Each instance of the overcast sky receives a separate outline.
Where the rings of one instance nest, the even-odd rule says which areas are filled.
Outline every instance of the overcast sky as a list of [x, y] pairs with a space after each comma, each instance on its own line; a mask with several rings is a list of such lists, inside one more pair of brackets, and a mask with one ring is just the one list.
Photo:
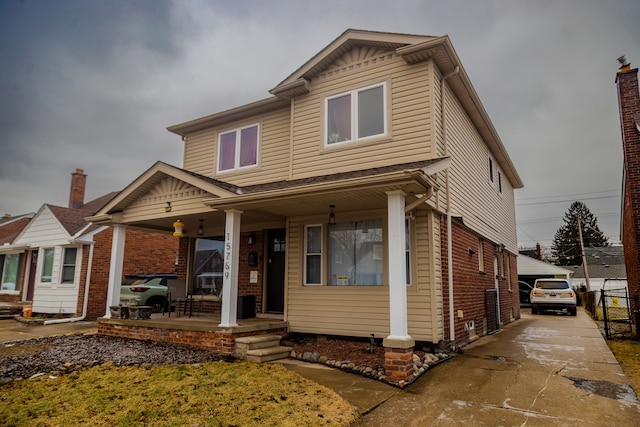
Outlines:
[[158, 160], [182, 166], [183, 144], [179, 136], [167, 132], [166, 127], [268, 97], [268, 91], [349, 28], [439, 36], [448, 35], [526, 187], [515, 192], [519, 246], [549, 245], [572, 201], [584, 201], [611, 242], [620, 242], [619, 221], [622, 168], [622, 151], [615, 81], [619, 56], [625, 54], [634, 67], [640, 65], [640, 0], [489, 1], [361, 0], [202, 1], [122, 0], [0, 0], [0, 213], [20, 214], [37, 211], [43, 203], [67, 206], [71, 173], [81, 167], [88, 176], [85, 201], [125, 187]]

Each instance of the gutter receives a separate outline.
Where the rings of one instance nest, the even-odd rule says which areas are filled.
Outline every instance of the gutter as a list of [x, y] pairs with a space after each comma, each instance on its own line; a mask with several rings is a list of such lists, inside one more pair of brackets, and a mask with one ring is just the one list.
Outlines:
[[85, 320], [87, 313], [90, 283], [91, 276], [92, 262], [94, 250], [94, 241], [90, 245], [90, 250], [87, 268], [87, 274], [86, 278], [84, 298], [83, 303], [83, 309], [81, 317], [58, 319], [44, 320], [44, 325], [53, 324], [67, 323], [80, 321]]

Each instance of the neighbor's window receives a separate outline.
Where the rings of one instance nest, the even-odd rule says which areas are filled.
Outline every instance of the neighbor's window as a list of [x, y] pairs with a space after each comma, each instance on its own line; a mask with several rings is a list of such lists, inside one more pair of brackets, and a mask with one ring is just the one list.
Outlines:
[[381, 220], [369, 220], [365, 221], [339, 223], [329, 227], [328, 235], [329, 285], [375, 285], [379, 286], [383, 284], [383, 233]]
[[63, 261], [62, 276], [62, 283], [73, 283], [74, 281], [76, 265], [77, 248], [65, 248], [64, 251]]
[[356, 140], [378, 135], [386, 134], [386, 114], [385, 101], [386, 83], [376, 85], [326, 98], [325, 104], [326, 136], [326, 144], [328, 145]]
[[42, 267], [41, 278], [41, 282], [46, 283], [50, 283], [52, 280], [52, 276], [54, 256], [54, 248], [43, 248], [43, 253], [42, 260], [43, 258]]
[[22, 269], [23, 253], [15, 253], [13, 254], [6, 254], [0, 255], [0, 274], [1, 280], [0, 291], [6, 291], [10, 292], [19, 290], [19, 286], [20, 274]]
[[499, 169], [497, 173], [498, 179], [498, 190], [501, 194], [502, 192], [502, 174], [500, 170]]
[[219, 138], [218, 161], [218, 171], [227, 171], [257, 165], [258, 139], [258, 132], [259, 128], [257, 124], [246, 127], [237, 129], [220, 134]]
[[322, 225], [310, 225], [305, 227], [305, 285], [317, 285], [322, 284]]

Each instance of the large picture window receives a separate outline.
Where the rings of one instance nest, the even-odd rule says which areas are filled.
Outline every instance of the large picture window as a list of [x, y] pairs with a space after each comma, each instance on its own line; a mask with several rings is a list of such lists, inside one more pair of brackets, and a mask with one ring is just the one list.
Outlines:
[[374, 285], [379, 286], [383, 284], [383, 233], [381, 220], [367, 220], [369, 221], [346, 222], [333, 225], [328, 229], [328, 238], [329, 284], [341, 286], [348, 285]]
[[17, 253], [13, 254], [6, 254], [0, 255], [0, 279], [1, 277], [0, 291], [10, 292], [19, 290], [20, 275], [22, 270], [23, 254], [21, 253]]
[[326, 137], [325, 141], [327, 145], [351, 141], [384, 134], [386, 133], [386, 114], [385, 99], [386, 85], [382, 83], [377, 85], [337, 95], [326, 99], [325, 105]]
[[218, 161], [218, 171], [228, 171], [257, 165], [258, 145], [258, 124], [238, 129], [220, 134], [219, 138]]
[[74, 282], [76, 266], [77, 248], [65, 248], [64, 251], [62, 273], [62, 279], [61, 283], [72, 283]]
[[53, 266], [54, 258], [54, 248], [45, 248], [43, 250], [42, 263], [41, 282], [46, 283], [51, 283], [52, 281]]

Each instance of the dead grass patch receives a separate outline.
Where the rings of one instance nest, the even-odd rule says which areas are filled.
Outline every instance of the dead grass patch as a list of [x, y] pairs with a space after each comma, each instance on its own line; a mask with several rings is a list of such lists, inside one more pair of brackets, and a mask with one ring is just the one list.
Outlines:
[[617, 339], [615, 340], [607, 340], [607, 344], [620, 364], [625, 375], [630, 378], [633, 387], [637, 395], [640, 391], [640, 341]]
[[171, 365], [155, 366], [148, 369], [105, 365], [56, 377], [45, 375], [34, 379], [9, 383], [0, 388], [0, 418], [6, 426], [36, 425], [47, 426], [91, 425], [98, 426], [295, 426], [347, 426], [358, 417], [356, 411], [336, 393], [275, 364], [211, 362], [193, 365]]

